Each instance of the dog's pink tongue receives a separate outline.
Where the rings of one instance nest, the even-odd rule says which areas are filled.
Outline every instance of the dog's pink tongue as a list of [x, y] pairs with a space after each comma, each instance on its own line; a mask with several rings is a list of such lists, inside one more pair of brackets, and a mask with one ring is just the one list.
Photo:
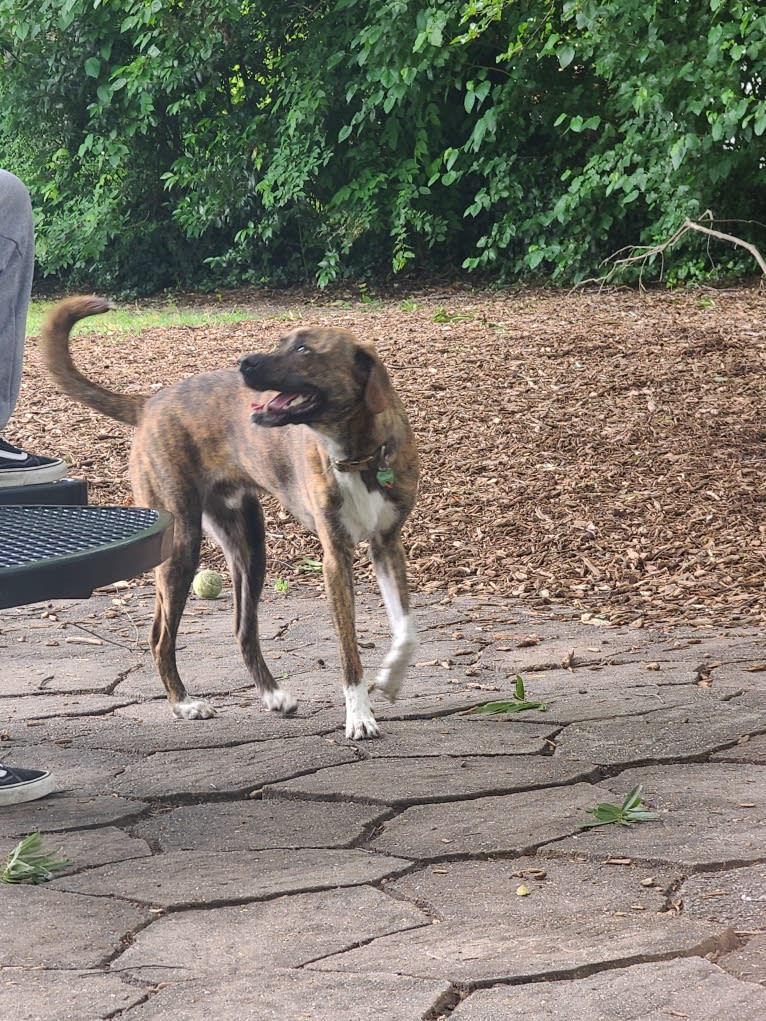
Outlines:
[[268, 402], [268, 410], [279, 411], [284, 410], [292, 404], [292, 403], [300, 396], [294, 393], [279, 393]]
[[261, 391], [252, 403], [251, 408], [252, 411], [260, 411], [264, 410], [273, 398], [279, 395], [277, 391]]

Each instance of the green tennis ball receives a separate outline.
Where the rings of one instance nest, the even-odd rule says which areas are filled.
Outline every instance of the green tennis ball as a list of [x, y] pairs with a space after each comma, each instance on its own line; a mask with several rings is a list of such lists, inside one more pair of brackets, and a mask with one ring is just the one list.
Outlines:
[[216, 571], [207, 569], [199, 572], [195, 575], [192, 586], [193, 591], [196, 596], [206, 599], [215, 599], [220, 595], [223, 585], [222, 576]]

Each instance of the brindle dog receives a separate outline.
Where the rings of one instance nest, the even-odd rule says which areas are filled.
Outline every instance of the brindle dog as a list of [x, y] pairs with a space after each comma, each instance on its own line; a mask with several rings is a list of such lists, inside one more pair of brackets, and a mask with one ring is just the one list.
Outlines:
[[372, 687], [395, 700], [417, 643], [410, 611], [401, 528], [414, 504], [418, 478], [418, 460], [414, 438], [401, 403], [374, 348], [336, 329], [296, 329], [283, 338], [273, 353], [244, 355], [238, 367], [196, 375], [148, 397], [113, 393], [80, 374], [69, 353], [69, 333], [79, 319], [107, 311], [110, 305], [98, 297], [76, 296], [56, 304], [43, 329], [42, 350], [47, 367], [62, 392], [108, 416], [137, 427], [130, 457], [131, 482], [137, 504], [168, 510], [174, 517], [173, 553], [156, 571], [156, 609], [151, 635], [152, 652], [175, 716], [186, 719], [206, 718], [216, 714], [209, 702], [189, 696], [176, 665], [176, 636], [198, 561], [203, 528], [220, 543], [227, 559], [233, 584], [236, 633], [244, 660], [268, 708], [287, 714], [295, 712], [297, 701], [275, 681], [263, 658], [258, 637], [257, 607], [265, 575], [265, 535], [259, 488], [274, 494], [287, 510], [321, 539], [326, 589], [339, 642], [348, 738], [357, 739], [379, 736], [364, 677], [355, 630], [353, 552], [359, 541], [367, 541], [394, 638]]

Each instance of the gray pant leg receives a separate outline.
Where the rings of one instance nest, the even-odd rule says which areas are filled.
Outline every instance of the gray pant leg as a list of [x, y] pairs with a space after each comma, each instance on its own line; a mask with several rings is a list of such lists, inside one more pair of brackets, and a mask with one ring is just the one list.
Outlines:
[[28, 191], [19, 179], [7, 171], [0, 170], [0, 431], [4, 428], [13, 411], [20, 389], [27, 314], [32, 283], [34, 263], [34, 232], [32, 208]]

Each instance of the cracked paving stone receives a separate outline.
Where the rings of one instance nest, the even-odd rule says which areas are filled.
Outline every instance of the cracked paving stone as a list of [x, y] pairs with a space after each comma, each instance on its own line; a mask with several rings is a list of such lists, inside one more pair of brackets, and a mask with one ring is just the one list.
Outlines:
[[417, 908], [368, 887], [356, 887], [317, 893], [286, 896], [259, 903], [218, 909], [214, 912], [189, 911], [162, 918], [137, 935], [135, 941], [112, 965], [113, 970], [128, 971], [143, 982], [182, 981], [208, 976], [256, 975], [268, 961], [268, 968], [297, 968], [311, 961], [366, 942], [376, 937], [430, 924], [429, 918]]
[[56, 874], [59, 876], [70, 874], [76, 870], [141, 857], [149, 857], [152, 852], [146, 841], [129, 835], [119, 828], [106, 826], [94, 829], [86, 829], [49, 834], [45, 833], [41, 834], [45, 844], [57, 858], [66, 858], [70, 864]]
[[81, 896], [55, 890], [49, 886], [3, 885], [2, 938], [0, 942], [0, 967], [67, 969], [97, 968], [122, 948], [122, 938], [147, 924], [152, 916], [145, 908], [100, 896]]
[[636, 764], [647, 761], [658, 762], [688, 759], [717, 751], [724, 745], [734, 743], [743, 735], [766, 729], [766, 713], [741, 708], [729, 702], [721, 702], [703, 693], [692, 705], [678, 706], [632, 717], [570, 725], [560, 737], [556, 752], [610, 766]]
[[678, 628], [674, 628], [672, 633], [676, 637], [661, 644], [659, 655], [689, 659], [690, 655], [695, 657], [701, 664], [710, 664], [716, 672], [721, 666], [726, 669], [751, 666], [764, 663], [763, 632], [753, 631], [749, 634], [727, 628], [716, 635], [690, 635], [683, 637]]
[[256, 742], [227, 749], [226, 754], [217, 757], [215, 773], [200, 768], [199, 754], [194, 750], [156, 753], [126, 768], [113, 784], [117, 793], [143, 798], [167, 798], [184, 796], [227, 795], [245, 794], [281, 779], [286, 779], [303, 772], [355, 761], [357, 757], [353, 749], [339, 746], [335, 742], [319, 737], [307, 737], [281, 741]]
[[[659, 674], [642, 669], [641, 676], [637, 675], [635, 666], [627, 667], [605, 667], [600, 670], [590, 669], [572, 674], [564, 671], [547, 673], [528, 681], [526, 690], [527, 698], [545, 701], [549, 721], [561, 725], [584, 724], [621, 718], [633, 718], [659, 710], [679, 706], [692, 708], [703, 697], [709, 702], [718, 702], [718, 695], [707, 693], [703, 696], [688, 676], [671, 684], [667, 671], [663, 678], [663, 684], [659, 683]], [[618, 675], [622, 672], [627, 673], [623, 679]]]
[[307, 967], [313, 970], [332, 971], [346, 975], [376, 970], [418, 977], [445, 977], [453, 983], [470, 986], [477, 983], [537, 981], [576, 975], [584, 968], [618, 966], [671, 956], [702, 956], [734, 948], [738, 943], [730, 928], [665, 914], [646, 917], [598, 917], [574, 920], [551, 929], [523, 928], [514, 920], [494, 918], [490, 927], [485, 920], [470, 922], [445, 922], [376, 939], [367, 945], [322, 959]]
[[128, 899], [146, 904], [169, 908], [262, 900], [281, 894], [305, 892], [373, 883], [400, 874], [412, 866], [407, 860], [352, 849], [298, 849], [300, 850], [235, 851], [223, 856], [216, 852], [177, 851], [105, 866], [76, 875], [55, 879], [47, 888]]
[[[190, 747], [213, 747], [219, 744], [250, 742], [277, 737], [298, 737], [313, 733], [303, 729], [308, 721], [312, 721], [323, 712], [329, 713], [329, 705], [320, 701], [310, 704], [299, 704], [296, 714], [286, 717], [266, 709], [253, 685], [210, 699], [217, 715], [205, 720], [179, 720], [175, 718], [164, 695], [133, 702], [117, 710], [115, 715], [134, 725], [159, 730], [170, 728], [167, 733], [172, 736], [174, 727], [180, 731], [198, 731], [197, 736], [178, 733], [162, 750]], [[326, 720], [325, 730], [329, 731], [337, 727], [337, 709], [336, 716]], [[221, 736], [205, 739], [206, 728], [211, 724]]]
[[554, 724], [520, 721], [498, 721], [485, 717], [450, 717], [434, 720], [424, 720], [416, 729], [402, 722], [387, 723], [383, 740], [364, 742], [363, 749], [369, 758], [436, 756], [443, 756], [447, 750], [450, 756], [505, 755], [530, 755], [542, 753], [547, 747], [546, 740], [552, 738], [560, 728]]
[[[740, 683], [728, 682], [719, 686], [720, 690], [729, 698], [732, 703], [740, 708], [753, 710], [762, 714], [762, 718], [766, 718], [766, 687], [756, 688], [746, 679]], [[761, 685], [765, 684], [762, 679]], [[759, 728], [762, 733], [763, 728]]]
[[216, 700], [217, 716], [203, 721], [176, 720], [172, 715], [166, 699], [132, 705], [110, 717], [109, 726], [105, 728], [103, 718], [45, 720], [28, 735], [17, 735], [32, 742], [53, 741], [84, 750], [101, 749], [145, 755], [180, 750], [222, 748], [268, 740], [310, 736], [331, 732], [338, 727], [338, 710], [321, 710], [311, 715], [304, 713], [291, 717], [284, 717], [264, 709], [259, 697], [258, 698]]
[[91, 827], [125, 824], [143, 815], [150, 806], [146, 803], [106, 795], [86, 796], [54, 794], [39, 801], [4, 807], [0, 813], [0, 835], [7, 837], [22, 837], [36, 831], [56, 832]]
[[237, 976], [217, 984], [209, 982], [185, 983], [179, 988], [165, 988], [126, 1015], [125, 1021], [198, 1021], [212, 1017], [219, 1021], [241, 1021], [245, 1018], [261, 1021], [352, 1021], [380, 1016], [385, 1010], [385, 1021], [408, 1021], [438, 1014], [442, 1004], [448, 1002], [451, 989], [444, 980], [419, 980], [395, 975], [367, 974], [360, 981], [338, 980], [338, 976], [300, 971], [264, 969], [260, 968], [257, 975]]
[[116, 976], [93, 971], [68, 970], [54, 971], [29, 971], [16, 968], [0, 968], [0, 1017], [22, 1021], [59, 1021], [78, 1018], [94, 1021], [115, 1017], [141, 1002], [147, 994], [142, 987], [129, 985]]
[[[373, 692], [372, 697], [374, 713], [379, 722], [386, 721], [428, 720], [468, 710], [489, 700], [485, 694], [468, 687], [464, 681], [455, 681], [463, 686], [445, 692], [443, 683], [439, 685], [437, 691], [430, 693], [414, 690], [414, 685], [406, 688], [395, 702], [391, 703]], [[384, 741], [389, 730], [385, 726], [382, 734]]]
[[[297, 698], [300, 709], [327, 703], [331, 698], [340, 712], [343, 701], [336, 647], [333, 643], [328, 651], [313, 649], [309, 643], [301, 646], [301, 650], [295, 653], [281, 650], [276, 654], [264, 642], [263, 649], [266, 662], [282, 686]], [[189, 692], [195, 697], [209, 698], [214, 705], [234, 692], [260, 700], [256, 687], [239, 656], [236, 643], [228, 634], [224, 643], [218, 636], [210, 636], [210, 642], [205, 645], [205, 656], [189, 661], [180, 656], [179, 671]], [[138, 699], [153, 699], [164, 690], [150, 662], [129, 675], [119, 687], [119, 693]], [[317, 666], [319, 659], [325, 665]]]
[[593, 763], [547, 756], [475, 756], [477, 757], [377, 759], [325, 769], [313, 774], [266, 786], [263, 792], [265, 798], [320, 798], [330, 800], [345, 800], [403, 806], [440, 801], [456, 801], [469, 797], [488, 796], [598, 779], [599, 773]]
[[[478, 650], [469, 647], [469, 642], [436, 635], [421, 635], [415, 659], [414, 666], [416, 670], [422, 671], [425, 666], [444, 664], [450, 666], [468, 665], [474, 661]], [[385, 650], [387, 642], [381, 640], [381, 644]]]
[[[614, 914], [658, 913], [665, 909], [665, 890], [681, 878], [680, 870], [648, 870], [638, 866], [606, 866], [602, 863], [546, 860], [536, 856], [521, 856], [511, 860], [459, 861], [425, 867], [388, 883], [386, 891], [415, 902], [442, 921], [512, 920], [521, 927], [545, 926], [555, 932], [572, 925], [572, 920], [609, 913]], [[519, 897], [515, 892], [521, 883], [530, 889], [529, 896]], [[641, 884], [650, 876], [653, 885]]]
[[[42, 762], [52, 775], [55, 791], [61, 795], [83, 796], [114, 793], [115, 778], [139, 758], [134, 754], [114, 752], [102, 750], [97, 754], [88, 755], [79, 750], [47, 743], [13, 748], [13, 764], [28, 768], [39, 768]], [[39, 728], [32, 728], [36, 737]]]
[[[45, 646], [43, 650], [37, 645], [25, 650], [26, 655], [19, 655], [19, 650], [14, 650], [14, 670], [7, 683], [2, 679], [3, 695], [18, 698], [29, 696], [30, 690], [36, 690], [48, 696], [55, 695], [63, 696], [74, 692], [95, 694], [100, 692], [106, 694], [134, 665], [141, 653], [125, 653], [108, 646], [101, 648], [91, 648], [87, 654], [77, 654], [78, 645], [65, 642], [67, 638], [80, 638], [69, 630], [57, 639], [61, 644], [57, 647]], [[91, 636], [81, 635], [85, 640]]]
[[766, 765], [766, 733], [747, 738], [735, 746], [718, 752], [711, 757], [711, 761]]
[[766, 933], [759, 933], [754, 936], [746, 938], [746, 942], [738, 949], [722, 957], [719, 962], [720, 967], [737, 978], [766, 986]]
[[646, 806], [659, 814], [659, 819], [631, 827], [605, 826], [583, 831], [577, 835], [545, 848], [545, 853], [555, 856], [577, 853], [596, 858], [623, 857], [678, 866], [688, 872], [714, 867], [730, 867], [762, 860], [766, 843], [766, 769], [754, 767], [745, 772], [736, 764], [702, 763], [642, 767], [626, 771], [597, 785], [599, 801], [620, 802], [634, 786], [642, 785], [642, 798]]
[[383, 824], [382, 832], [371, 841], [371, 847], [378, 851], [401, 854], [420, 860], [434, 860], [461, 855], [521, 854], [538, 846], [567, 836], [578, 830], [578, 824], [587, 817], [584, 811], [597, 802], [598, 789], [589, 784], [581, 783], [537, 791], [437, 804], [418, 805], [408, 808], [395, 818]]
[[[214, 701], [218, 695], [236, 690], [254, 690], [254, 684], [238, 654], [236, 642], [231, 638], [219, 643], [217, 636], [211, 635], [210, 642], [205, 645], [205, 656], [191, 659], [185, 654], [185, 649], [191, 636], [179, 631], [178, 637], [179, 649], [179, 670], [185, 685], [193, 697], [206, 697]], [[126, 676], [117, 689], [120, 694], [135, 700], [151, 698], [164, 693], [164, 689], [149, 656], [136, 669]], [[229, 619], [225, 622], [230, 627]]]
[[256, 850], [272, 848], [325, 848], [351, 846], [381, 815], [381, 810], [372, 806], [334, 802], [249, 800], [232, 803], [218, 802], [213, 804], [185, 806], [153, 816], [133, 827], [134, 836], [144, 837], [163, 851], [188, 850], [229, 852], [235, 850]]
[[737, 931], [757, 932], [766, 928], [766, 863], [755, 866], [695, 875], [686, 880], [681, 891], [685, 912], [692, 917], [718, 922], [725, 922]]
[[12, 737], [17, 738], [22, 736], [23, 732], [19, 728], [25, 721], [59, 717], [76, 717], [107, 714], [130, 703], [131, 699], [101, 694], [42, 694], [38, 695], [2, 699], [2, 711], [5, 728], [14, 728], [11, 732]]
[[[572, 990], [603, 976], [626, 1004], [636, 1004], [644, 986], [658, 989], [658, 972], [645, 971], [623, 985], [617, 980], [642, 962], [671, 958], [669, 970], [713, 966], [683, 955], [711, 953], [729, 985], [709, 988], [715, 1018], [762, 1016], [762, 1003], [728, 999], [740, 979], [763, 978], [766, 947], [752, 912], [765, 847], [762, 744], [766, 731], [766, 673], [749, 669], [765, 658], [757, 630], [746, 639], [674, 628], [672, 634], [594, 627], [489, 600], [416, 598], [425, 648], [417, 659], [445, 658], [410, 674], [399, 702], [374, 701], [384, 739], [350, 744], [340, 737], [342, 699], [326, 609], [313, 594], [289, 609], [281, 598], [265, 608], [267, 656], [302, 698], [298, 716], [286, 720], [264, 711], [232, 643], [230, 609], [192, 601], [182, 638], [195, 694], [214, 689], [221, 716], [212, 721], [174, 722], [148, 655], [137, 646], [126, 658], [131, 665], [109, 697], [121, 652], [113, 647], [44, 646], [55, 625], [10, 613], [11, 636], [4, 623], [6, 670], [0, 672], [0, 708], [17, 710], [0, 750], [22, 764], [51, 766], [70, 791], [0, 811], [0, 833], [9, 846], [36, 828], [74, 859], [73, 871], [42, 887], [8, 887], [3, 891], [0, 997], [20, 982], [35, 982], [20, 1008], [0, 999], [0, 1016], [20, 1019], [33, 1010], [35, 993], [63, 975], [74, 986], [82, 969], [126, 968], [117, 977], [147, 1001], [131, 1007], [116, 994], [107, 1013], [82, 994], [69, 1013], [134, 1021], [242, 1021], [243, 1017], [289, 1021], [356, 1021], [385, 1014], [387, 1021], [439, 1016], [455, 1007], [448, 977], [466, 987], [510, 981], [512, 988], [476, 990], [454, 1012], [480, 1007], [482, 996], [512, 992], [514, 1005], [564, 985], [563, 1016], [572, 1021]], [[343, 764], [307, 767], [313, 776], [271, 774], [267, 800], [237, 800], [204, 786], [228, 760], [236, 766], [226, 781], [253, 791], [250, 765], [290, 766], [323, 740]], [[523, 656], [539, 657], [548, 668], [525, 676], [528, 695], [551, 703], [552, 711], [530, 720], [453, 716], [468, 707], [503, 697]], [[616, 801], [638, 782], [662, 820], [631, 828], [558, 831], [600, 800]], [[378, 593], [366, 594], [360, 624], [365, 664], [374, 670], [389, 645]], [[701, 1021], [693, 995], [706, 977], [691, 970], [683, 975], [670, 1008]], [[518, 754], [530, 737], [565, 725], [564, 755]], [[669, 755], [668, 765], [625, 769], [620, 753], [647, 734], [648, 757]], [[398, 824], [424, 862], [405, 858], [405, 841], [392, 842], [393, 859], [379, 852]], [[584, 734], [595, 751], [581, 762], [569, 757]], [[514, 637], [537, 632], [540, 644], [515, 650]], [[112, 771], [126, 766], [136, 772], [119, 776], [123, 797], [113, 795]], [[174, 805], [161, 799], [176, 788], [194, 791]], [[101, 622], [122, 642], [125, 621]], [[695, 686], [699, 666], [708, 671], [713, 688]], [[486, 664], [503, 651], [508, 676]], [[137, 801], [140, 780], [159, 802]], [[41, 993], [37, 1021], [48, 1021], [46, 993]], [[613, 734], [606, 770], [595, 764]], [[76, 695], [77, 670], [94, 666]], [[610, 997], [597, 1012], [612, 1019], [615, 1001]], [[524, 1021], [546, 1011], [533, 999]], [[414, 827], [428, 816], [437, 830]], [[529, 839], [537, 853], [518, 856]], [[561, 666], [574, 648], [574, 670]], [[48, 676], [69, 690], [58, 695]], [[111, 605], [100, 595], [88, 607]]]
[[[697, 676], [690, 669], [659, 664], [660, 670], [649, 670], [645, 663], [624, 664], [591, 664], [572, 670], [558, 669], [524, 675], [527, 699], [544, 700], [556, 723], [571, 723], [625, 716], [633, 716], [665, 706], [693, 703], [701, 694], [694, 684]], [[505, 689], [499, 697], [513, 697], [513, 686], [509, 679]]]
[[678, 1018], [702, 1021], [766, 1016], [766, 990], [734, 979], [710, 962], [697, 958], [686, 958], [680, 960], [638, 964], [618, 970], [611, 970], [572, 981], [554, 981], [523, 987], [501, 987], [473, 992], [451, 1015], [453, 1021], [527, 1021], [544, 1018], [548, 1021], [598, 1021], [620, 1017], [620, 1021], [648, 1021], [652, 1019]]

